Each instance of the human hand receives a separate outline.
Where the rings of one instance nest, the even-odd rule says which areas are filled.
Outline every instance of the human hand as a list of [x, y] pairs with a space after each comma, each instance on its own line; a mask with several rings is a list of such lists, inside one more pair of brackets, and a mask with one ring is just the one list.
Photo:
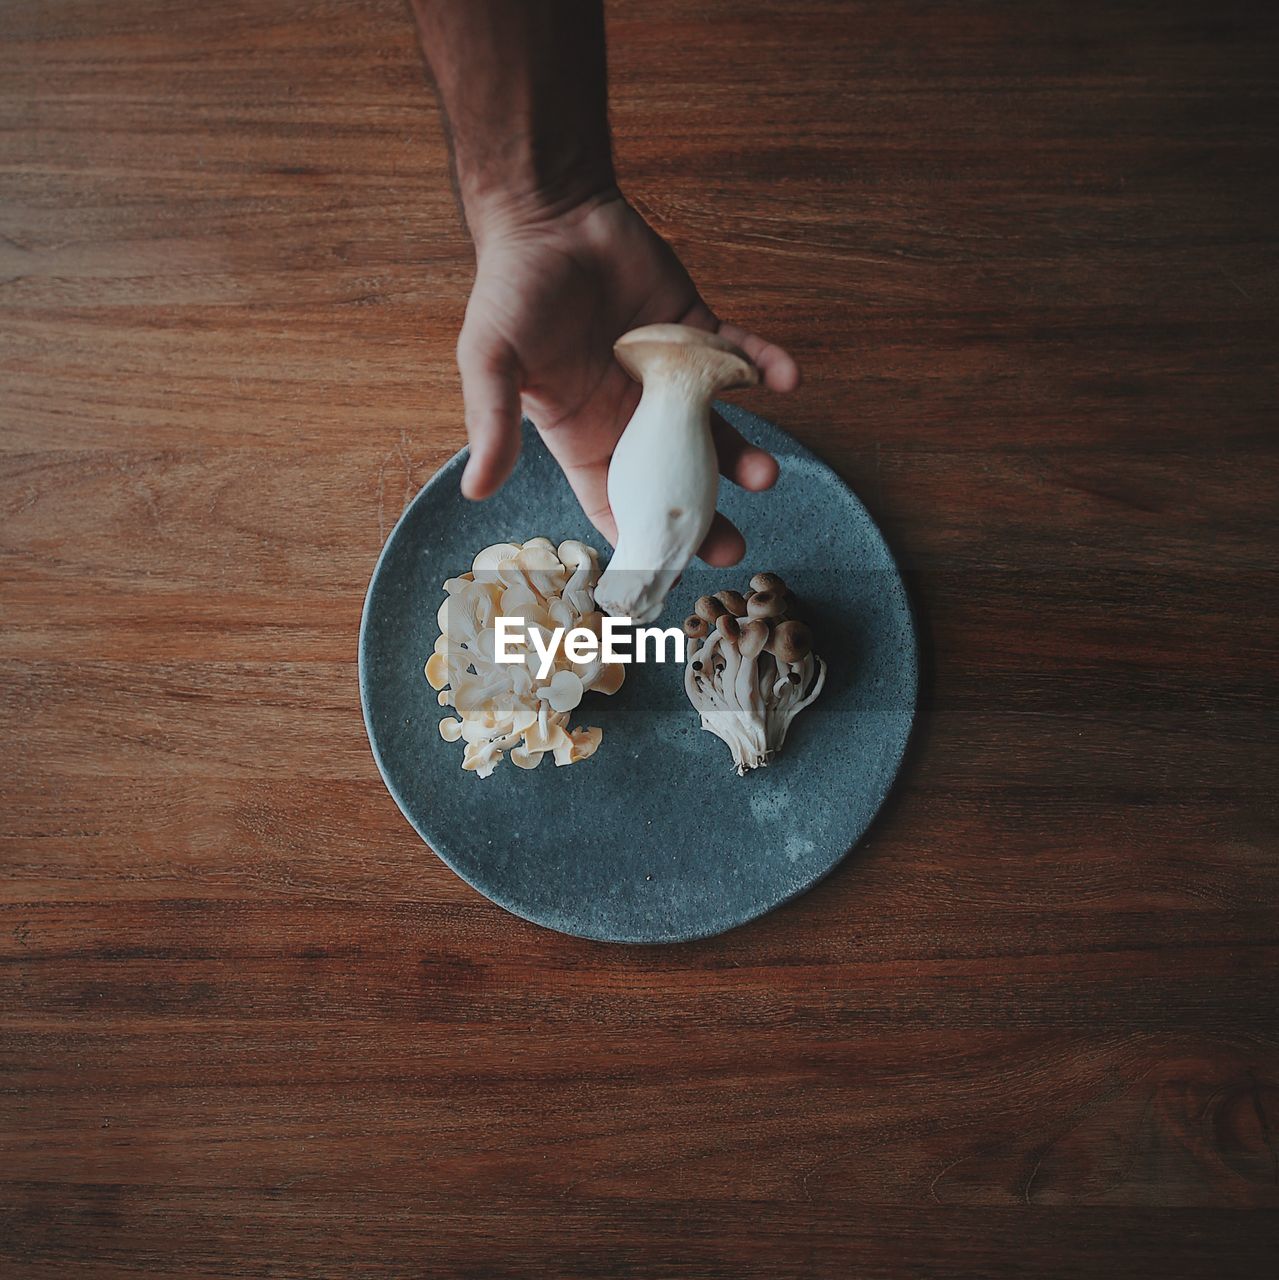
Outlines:
[[[799, 383], [797, 366], [784, 350], [734, 325], [720, 322], [706, 306], [674, 252], [615, 190], [565, 211], [542, 216], [505, 217], [476, 225], [477, 273], [457, 348], [471, 452], [462, 480], [463, 493], [474, 500], [489, 497], [506, 481], [519, 455], [521, 411], [531, 419], [563, 470], [586, 515], [612, 544], [617, 540], [606, 489], [609, 459], [639, 400], [640, 388], [614, 359], [612, 346], [623, 333], [647, 323], [681, 323], [721, 333], [757, 363], [765, 386], [786, 393]], [[721, 473], [744, 488], [757, 491], [771, 487], [779, 474], [776, 460], [717, 418], [713, 426]], [[723, 566], [739, 562], [746, 549], [741, 533], [719, 513], [698, 553], [709, 564]]]

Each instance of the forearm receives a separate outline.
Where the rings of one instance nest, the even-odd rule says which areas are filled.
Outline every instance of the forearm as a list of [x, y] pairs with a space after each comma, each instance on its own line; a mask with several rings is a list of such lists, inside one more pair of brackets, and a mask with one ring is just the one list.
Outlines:
[[477, 241], [512, 221], [556, 214], [612, 190], [614, 181], [607, 117], [607, 91], [602, 0], [412, 0], [424, 53], [435, 79], [450, 131], [459, 192], [468, 226]]

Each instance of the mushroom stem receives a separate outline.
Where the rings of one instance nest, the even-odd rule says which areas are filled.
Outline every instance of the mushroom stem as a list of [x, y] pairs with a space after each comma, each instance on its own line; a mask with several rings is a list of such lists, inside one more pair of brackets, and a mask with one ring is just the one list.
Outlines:
[[[703, 728], [719, 737], [730, 749], [736, 771], [740, 775], [765, 763], [768, 755], [765, 708], [758, 681], [759, 664], [754, 657], [743, 657], [737, 644], [722, 631], [714, 631], [701, 647], [691, 651], [685, 673], [685, 688], [690, 700], [699, 712]], [[717, 670], [719, 660], [724, 665]]]
[[710, 402], [719, 391], [757, 384], [759, 372], [744, 353], [721, 337], [683, 325], [651, 325], [626, 333], [613, 347], [618, 360], [643, 386], [642, 398], [615, 450], [609, 467], [608, 497], [619, 530], [616, 550], [594, 593], [600, 608], [645, 624], [658, 617], [667, 594], [707, 534], [715, 512], [719, 469], [710, 427]]
[[[685, 686], [688, 697], [700, 715], [702, 728], [720, 738], [729, 748], [739, 775], [745, 771], [744, 761], [751, 754], [733, 700], [722, 693], [722, 678], [715, 673], [718, 650], [727, 643], [723, 633], [716, 631], [701, 647], [691, 651], [685, 673]], [[728, 665], [725, 659], [724, 675], [728, 674]]]

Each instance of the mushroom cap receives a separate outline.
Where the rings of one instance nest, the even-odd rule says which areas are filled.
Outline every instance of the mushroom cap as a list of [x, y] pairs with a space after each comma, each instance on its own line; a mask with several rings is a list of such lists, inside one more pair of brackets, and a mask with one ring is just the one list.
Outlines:
[[726, 611], [725, 607], [722, 602], [712, 596], [704, 595], [696, 600], [695, 609], [696, 615], [704, 620], [709, 624], [713, 624], [718, 617]]
[[547, 685], [538, 690], [537, 697], [546, 701], [555, 712], [566, 712], [575, 709], [580, 703], [585, 691], [580, 677], [572, 670], [558, 670]]
[[569, 743], [563, 743], [555, 750], [554, 757], [557, 766], [579, 762], [594, 754], [602, 739], [602, 730], [597, 727], [586, 727], [569, 731]]
[[741, 349], [722, 337], [690, 326], [675, 324], [655, 324], [638, 328], [623, 335], [614, 345], [614, 356], [634, 379], [643, 383], [652, 372], [693, 374], [712, 392], [756, 385], [759, 381], [759, 370]]
[[520, 768], [528, 770], [537, 768], [545, 752], [529, 750], [520, 745], [516, 745], [509, 751], [511, 763]]
[[800, 620], [788, 620], [778, 623], [774, 628], [770, 648], [780, 662], [791, 663], [798, 661], [812, 651], [812, 634], [810, 628]]
[[774, 619], [783, 617], [787, 608], [787, 602], [783, 594], [776, 589], [757, 589], [747, 602], [748, 615], [753, 619]]
[[756, 619], [746, 623], [740, 627], [739, 648], [743, 659], [753, 659], [761, 653], [769, 639], [769, 627], [767, 622], [761, 619]]
[[500, 563], [514, 559], [522, 549], [521, 545], [507, 542], [490, 545], [478, 552], [474, 558], [472, 566], [472, 573], [494, 573]]
[[617, 692], [623, 685], [626, 667], [619, 663], [604, 663], [590, 690], [607, 695], [611, 695]]
[[682, 624], [684, 633], [688, 637], [694, 639], [704, 639], [709, 633], [710, 625], [704, 617], [694, 614], [686, 618]]
[[740, 633], [740, 629], [737, 619], [728, 612], [719, 616], [716, 620], [716, 628], [728, 641], [736, 641]]
[[775, 573], [769, 572], [762, 572], [754, 575], [750, 580], [750, 587], [757, 592], [774, 591], [782, 593], [786, 590], [786, 585], [783, 579]]
[[747, 613], [747, 606], [744, 597], [738, 592], [731, 590], [724, 590], [716, 593], [715, 597], [731, 615], [737, 618], [745, 617]]
[[[582, 542], [570, 539], [561, 542], [557, 550], [558, 559], [567, 568], [573, 569], [593, 567], [597, 562], [597, 554], [594, 548]], [[526, 543], [525, 548], [530, 544]]]

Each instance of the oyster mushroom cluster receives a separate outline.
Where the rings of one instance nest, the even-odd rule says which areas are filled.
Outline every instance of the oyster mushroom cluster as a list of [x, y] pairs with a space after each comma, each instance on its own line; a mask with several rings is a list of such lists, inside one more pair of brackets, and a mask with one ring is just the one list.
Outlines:
[[[532, 643], [531, 632], [540, 631], [544, 647], [549, 647], [555, 629], [585, 627], [599, 635], [603, 615], [595, 609], [594, 588], [600, 573], [596, 550], [582, 542], [566, 541], [556, 547], [549, 539], [538, 537], [521, 543], [498, 543], [477, 553], [471, 571], [443, 582], [446, 597], [436, 617], [441, 631], [424, 671], [441, 704], [457, 712], [439, 722], [443, 740], [465, 742], [462, 768], [487, 778], [506, 753], [517, 767], [533, 770], [547, 753], [561, 766], [587, 759], [600, 746], [601, 728], [569, 728], [569, 718], [587, 692], [616, 693], [625, 675], [621, 665], [599, 661], [572, 662], [560, 646], [551, 669], [539, 678], [540, 661]], [[524, 660], [514, 663], [496, 662], [495, 618], [523, 618], [527, 640], [514, 648]]]
[[751, 578], [748, 592], [726, 590], [697, 599], [694, 613], [682, 624], [689, 641], [684, 683], [688, 697], [700, 714], [702, 728], [721, 738], [729, 746], [738, 775], [764, 765], [782, 748], [791, 721], [822, 692], [827, 663], [813, 652], [811, 630], [794, 615], [796, 602], [780, 575], [762, 572]]

